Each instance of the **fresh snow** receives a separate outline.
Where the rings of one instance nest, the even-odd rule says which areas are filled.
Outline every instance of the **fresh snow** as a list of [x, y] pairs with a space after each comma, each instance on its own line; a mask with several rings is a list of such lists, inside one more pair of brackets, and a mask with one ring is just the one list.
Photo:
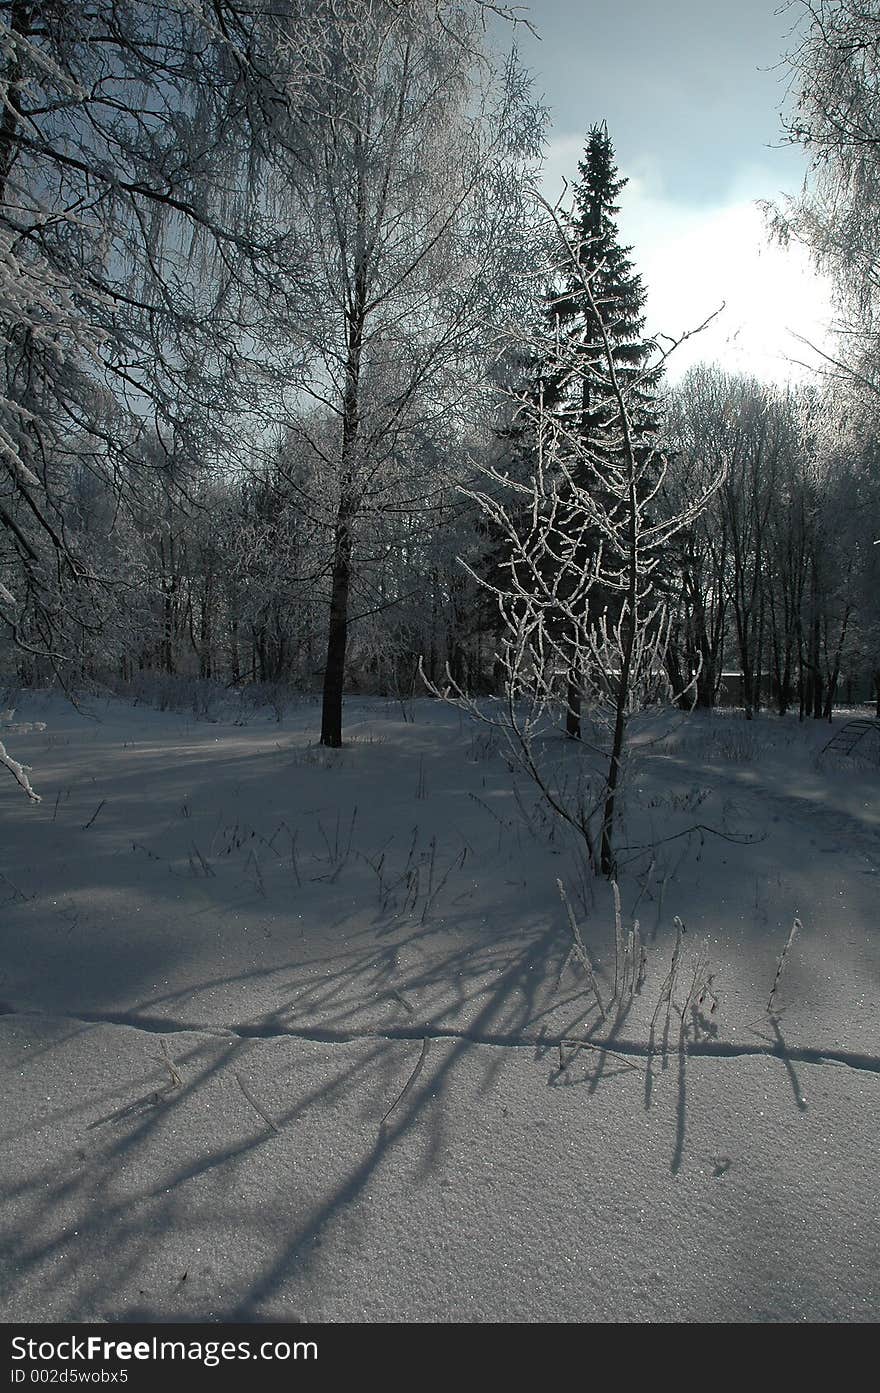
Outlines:
[[[615, 968], [612, 888], [584, 874], [573, 845], [506, 760], [494, 731], [441, 703], [348, 699], [345, 747], [333, 752], [317, 746], [318, 706], [307, 701], [283, 718], [201, 721], [93, 697], [77, 711], [56, 697], [30, 694], [15, 719], [47, 725], [7, 740], [43, 801], [32, 806], [9, 776], [0, 787], [0, 1058], [4, 1079], [0, 1316], [8, 1320], [594, 1321], [876, 1320], [880, 1309], [877, 1191], [880, 956], [880, 765], [868, 749], [852, 758], [820, 754], [832, 731], [824, 722], [656, 713], [634, 724], [635, 752], [619, 830], [624, 935], [638, 917], [648, 959], [643, 987], [601, 1021], [556, 886], [562, 879], [607, 1006]], [[677, 1016], [703, 951], [719, 1007]], [[656, 1009], [675, 943], [674, 916], [685, 924], [683, 963], [670, 1009]], [[793, 918], [802, 922], [786, 957], [771, 1018], [765, 1008]], [[546, 755], [577, 767], [578, 748], [559, 739]]]

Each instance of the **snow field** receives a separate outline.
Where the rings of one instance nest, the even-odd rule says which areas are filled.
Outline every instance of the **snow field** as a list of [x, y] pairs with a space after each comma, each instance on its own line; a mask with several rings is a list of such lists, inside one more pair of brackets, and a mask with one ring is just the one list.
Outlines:
[[[44, 801], [32, 808], [10, 784], [0, 787], [4, 1133], [4, 1319], [679, 1320], [877, 1319], [877, 1089], [878, 769], [819, 755], [827, 726], [663, 714], [642, 722], [620, 827], [622, 929], [638, 918], [647, 958], [642, 990], [609, 1009], [614, 971], [614, 911], [610, 887], [585, 875], [576, 852], [521, 783], [516, 793], [500, 742], [447, 706], [417, 701], [408, 721], [392, 702], [347, 701], [347, 746], [335, 753], [315, 746], [315, 705], [234, 727], [98, 700], [82, 715], [51, 697], [21, 702], [18, 715], [48, 726], [15, 742]], [[678, 1017], [702, 943], [719, 1006]], [[604, 1023], [573, 945], [556, 881], [562, 879], [608, 1013]], [[663, 1005], [678, 915], [688, 929], [671, 1003]], [[794, 914], [804, 925], [787, 954], [771, 1020], [766, 1002]], [[547, 757], [577, 758], [563, 743]]]

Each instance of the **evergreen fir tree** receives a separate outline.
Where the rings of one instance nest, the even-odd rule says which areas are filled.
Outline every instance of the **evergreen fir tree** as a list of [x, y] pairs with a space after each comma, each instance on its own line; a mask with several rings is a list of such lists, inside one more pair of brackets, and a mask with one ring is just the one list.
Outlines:
[[[559, 268], [556, 293], [548, 304], [553, 318], [553, 348], [544, 369], [543, 408], [553, 414], [576, 447], [580, 458], [570, 475], [578, 486], [596, 492], [603, 474], [623, 457], [622, 423], [613, 377], [626, 399], [630, 430], [637, 460], [648, 460], [655, 445], [659, 419], [656, 395], [662, 369], [647, 367], [654, 345], [643, 338], [645, 290], [631, 258], [632, 247], [621, 246], [616, 218], [619, 211], [617, 199], [627, 180], [619, 176], [607, 127], [603, 124], [590, 130], [566, 227], [567, 261]], [[567, 533], [558, 539], [559, 555], [575, 554], [583, 571], [593, 565], [602, 540], [583, 525], [575, 506]], [[590, 595], [590, 612], [582, 619], [585, 626], [596, 625], [601, 617], [614, 622], [621, 597], [594, 586]], [[568, 674], [566, 701], [566, 731], [571, 738], [579, 738], [581, 697], [577, 672]], [[585, 293], [584, 281], [589, 283], [591, 295]]]
[[[630, 257], [632, 247], [620, 245], [616, 216], [620, 210], [616, 200], [628, 181], [619, 176], [607, 127], [603, 124], [590, 129], [567, 228], [572, 262], [560, 269], [560, 282], [551, 307], [561, 342], [558, 358], [566, 362], [568, 376], [549, 364], [545, 377], [545, 405], [558, 412], [570, 430], [574, 426], [593, 453], [608, 458], [618, 444], [613, 426], [617, 413], [601, 330], [608, 336], [616, 376], [627, 394], [632, 428], [639, 437], [654, 436], [658, 423], [656, 395], [661, 369], [645, 370], [654, 345], [642, 337], [646, 291]], [[587, 303], [582, 284], [582, 275], [589, 277], [594, 304]], [[570, 362], [579, 362], [579, 370], [572, 379]], [[571, 263], [576, 260], [580, 275]]]
[[[497, 580], [470, 572], [493, 595], [500, 621], [498, 656], [503, 697], [496, 726], [505, 731], [515, 761], [533, 778], [553, 810], [582, 835], [589, 864], [604, 876], [615, 876], [619, 797], [625, 782], [628, 726], [632, 715], [656, 702], [670, 639], [670, 609], [663, 574], [672, 541], [701, 514], [722, 476], [676, 512], [662, 494], [671, 459], [662, 446], [656, 346], [643, 338], [644, 288], [617, 233], [615, 201], [622, 187], [605, 127], [591, 130], [571, 213], [565, 216], [546, 204], [551, 291], [544, 323], [513, 336], [523, 370], [507, 396], [515, 404], [514, 431], [507, 430], [502, 464], [482, 467], [483, 486], [465, 493], [478, 504], [498, 542]], [[590, 703], [589, 739], [576, 766], [546, 758], [547, 718], [565, 710], [567, 735], [581, 737], [581, 702]], [[536, 391], [529, 379], [532, 357], [541, 365]], [[522, 466], [531, 451], [531, 471], [524, 477]], [[465, 701], [460, 683], [449, 688]]]
[[[509, 397], [515, 406], [498, 435], [503, 457], [502, 473], [523, 484], [537, 471], [541, 431], [550, 436], [557, 426], [561, 437], [549, 454], [565, 461], [570, 482], [596, 496], [602, 492], [602, 480], [624, 454], [620, 409], [610, 368], [625, 399], [636, 459], [649, 462], [656, 444], [659, 421], [657, 394], [661, 369], [647, 367], [654, 345], [643, 337], [645, 290], [631, 258], [631, 247], [621, 245], [617, 224], [618, 198], [627, 181], [619, 175], [606, 125], [590, 129], [570, 212], [562, 221], [565, 244], [554, 248], [552, 277], [542, 296], [534, 333], [524, 336], [518, 354], [512, 355]], [[565, 506], [566, 480], [557, 489], [562, 502], [555, 515], [556, 537], [550, 530], [540, 572], [551, 585], [557, 565], [566, 573], [559, 596], [566, 609], [577, 574], [593, 568], [602, 542], [575, 501]], [[488, 528], [486, 553], [478, 574], [499, 589], [526, 584], [524, 574], [511, 575], [512, 560], [503, 537], [493, 537]], [[590, 589], [590, 611], [583, 616], [584, 628], [615, 621], [621, 597], [597, 584]], [[581, 694], [578, 673], [569, 673], [565, 700], [567, 734], [579, 739]], [[558, 636], [571, 624], [570, 612], [559, 618]], [[643, 498], [650, 485], [650, 464], [640, 485]], [[525, 515], [517, 529], [524, 538], [530, 529]], [[536, 517], [533, 525], [541, 532], [545, 524]]]

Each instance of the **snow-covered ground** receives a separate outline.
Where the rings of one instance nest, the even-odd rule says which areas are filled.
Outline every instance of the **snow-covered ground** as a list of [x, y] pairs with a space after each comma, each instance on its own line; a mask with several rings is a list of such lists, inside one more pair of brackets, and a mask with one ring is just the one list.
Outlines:
[[[93, 697], [79, 713], [56, 697], [28, 695], [16, 714], [47, 729], [8, 739], [44, 801], [31, 807], [8, 775], [0, 785], [0, 1059], [3, 1072], [0, 1313], [5, 1320], [876, 1320], [880, 1311], [880, 1225], [876, 1180], [880, 1110], [880, 760], [868, 744], [855, 758], [821, 754], [829, 726], [765, 717], [655, 715], [635, 728], [636, 760], [620, 826], [623, 947], [636, 916], [647, 956], [640, 990], [610, 1006], [616, 962], [612, 887], [585, 874], [574, 845], [510, 768], [490, 729], [437, 702], [416, 702], [409, 715], [385, 700], [346, 701], [346, 747], [333, 753], [316, 745], [317, 705], [214, 723]], [[607, 1010], [602, 1021], [556, 883], [562, 880]], [[675, 915], [687, 926], [671, 1004], [663, 1000], [676, 938]], [[787, 954], [770, 1016], [766, 1005], [793, 918], [802, 924]], [[553, 757], [576, 764], [578, 749], [560, 740]], [[678, 1013], [695, 983], [703, 1007]]]

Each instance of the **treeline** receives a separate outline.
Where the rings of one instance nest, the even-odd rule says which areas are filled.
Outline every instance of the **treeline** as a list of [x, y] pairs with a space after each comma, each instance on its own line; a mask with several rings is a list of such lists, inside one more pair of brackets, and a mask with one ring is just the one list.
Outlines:
[[[86, 475], [66, 520], [98, 574], [113, 577], [111, 595], [93, 622], [77, 626], [77, 652], [68, 652], [65, 673], [77, 682], [138, 684], [145, 675], [197, 677], [228, 685], [281, 684], [299, 692], [320, 690], [326, 657], [327, 621], [334, 557], [335, 498], [322, 495], [321, 456], [297, 460], [292, 450], [281, 450], [274, 464], [200, 482], [176, 494], [157, 481], [151, 495], [142, 489], [139, 507], [114, 512], [113, 497]], [[440, 479], [451, 474], [452, 462], [440, 463], [434, 446], [421, 461], [407, 453], [411, 499], [380, 495], [361, 515], [351, 537], [349, 636], [344, 681], [347, 689], [410, 695], [417, 689], [417, 664], [423, 656], [430, 675], [439, 677], [447, 665], [467, 683], [485, 688], [491, 680], [491, 633], [480, 633], [477, 598], [456, 557], [480, 546], [470, 513]], [[50, 681], [54, 670], [50, 656], [9, 648], [6, 667], [25, 683]]]
[[[834, 702], [877, 700], [880, 677], [880, 547], [873, 546], [880, 508], [880, 450], [866, 420], [842, 422], [834, 404], [812, 387], [780, 389], [708, 368], [695, 368], [663, 397], [663, 430], [672, 460], [664, 506], [679, 508], [723, 472], [723, 481], [702, 514], [671, 541], [660, 571], [673, 619], [666, 660], [671, 691], [683, 692], [682, 705], [737, 704], [753, 715], [761, 708], [826, 718]], [[196, 676], [224, 684], [271, 683], [306, 692], [321, 689], [333, 550], [333, 507], [321, 500], [321, 457], [290, 440], [263, 473], [211, 481], [177, 496], [158, 485], [138, 508], [114, 514], [112, 495], [84, 474], [67, 519], [99, 573], [115, 576], [113, 600], [97, 625], [80, 627], [75, 680], [136, 682], [141, 674]], [[353, 538], [351, 632], [345, 671], [346, 689], [406, 696], [419, 691], [418, 660], [438, 683], [448, 663], [454, 681], [478, 693], [496, 689], [494, 609], [458, 560], [465, 557], [478, 572], [488, 549], [481, 517], [467, 501], [436, 485], [463, 468], [462, 460], [439, 458], [436, 445], [406, 459], [414, 496], [408, 508], [382, 497], [363, 516]], [[20, 652], [14, 662], [23, 680], [47, 680], [49, 660]], [[469, 453], [503, 463], [506, 439], [501, 432], [493, 442], [471, 443]]]
[[875, 700], [880, 714], [880, 548], [875, 546], [880, 518], [880, 455], [874, 418], [847, 394], [810, 387], [775, 389], [751, 380], [700, 368], [692, 370], [670, 396], [667, 429], [675, 457], [674, 486], [683, 498], [699, 490], [721, 469], [724, 480], [699, 519], [682, 534], [670, 565], [675, 624], [668, 657], [673, 684], [680, 690], [695, 672], [695, 699], [701, 707], [732, 697], [751, 716], [762, 706], [803, 716], [829, 717], [833, 703]]
[[[3, 114], [0, 124], [0, 671], [12, 680], [123, 683], [186, 675], [230, 686], [265, 682], [323, 694], [321, 741], [341, 743], [343, 691], [417, 692], [420, 660], [430, 681], [484, 694], [500, 689], [498, 597], [480, 583], [498, 575], [497, 540], [475, 495], [485, 477], [534, 477], [552, 434], [557, 510], [568, 488], [565, 565], [594, 566], [602, 530], [619, 545], [624, 512], [613, 501], [624, 428], [634, 439], [631, 516], [640, 526], [682, 517], [644, 575], [634, 542], [632, 594], [669, 616], [662, 666], [680, 701], [826, 716], [835, 700], [880, 698], [880, 399], [868, 348], [825, 384], [784, 391], [699, 368], [674, 389], [664, 388], [661, 357], [643, 335], [643, 288], [615, 228], [618, 177], [607, 130], [591, 131], [571, 214], [554, 228], [531, 193], [540, 171], [546, 116], [517, 62], [492, 51], [480, 0], [271, 0], [111, 0], [65, 7], [50, 0], [15, 0], [0, 7]], [[589, 613], [546, 623], [593, 644], [610, 614], [627, 653], [637, 604], [595, 607], [614, 570], [592, 588]], [[857, 295], [858, 260], [845, 261], [848, 302], [870, 349], [871, 297]], [[802, 206], [787, 228], [818, 237], [816, 213]], [[578, 673], [568, 671], [568, 721], [577, 726]], [[589, 479], [604, 472], [607, 499], [590, 506]], [[819, 70], [807, 44], [799, 57], [806, 78]], [[517, 427], [517, 404], [531, 412], [531, 435]], [[653, 476], [663, 488], [643, 507]], [[826, 183], [835, 163], [822, 145]]]

